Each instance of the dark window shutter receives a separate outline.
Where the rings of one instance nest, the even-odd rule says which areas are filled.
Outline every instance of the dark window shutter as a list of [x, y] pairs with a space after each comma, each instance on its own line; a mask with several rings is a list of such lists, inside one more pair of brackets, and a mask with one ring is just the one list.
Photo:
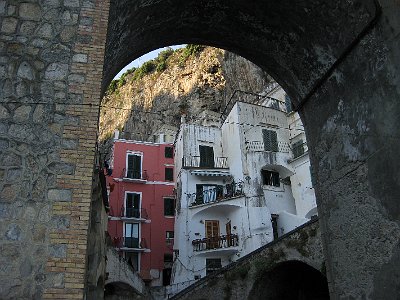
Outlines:
[[165, 180], [168, 181], [173, 181], [173, 168], [165, 168]]
[[293, 154], [293, 158], [296, 158], [304, 154], [304, 151], [303, 140], [300, 140], [294, 143], [292, 148]]
[[165, 158], [173, 158], [173, 148], [171, 147], [165, 147]]
[[264, 129], [262, 130], [264, 145], [264, 150], [267, 151], [278, 152], [278, 151], [277, 132], [275, 131]]
[[141, 156], [139, 155], [128, 155], [127, 178], [141, 179], [141, 170], [142, 169], [141, 162]]
[[213, 147], [207, 146], [201, 146], [200, 144], [199, 148], [200, 156], [200, 167], [209, 167], [213, 168], [214, 166], [214, 156]]
[[292, 111], [292, 106], [290, 97], [287, 95], [285, 95], [285, 100], [286, 112], [289, 113]]
[[164, 215], [167, 216], [174, 216], [175, 208], [175, 199], [173, 198], [164, 198]]

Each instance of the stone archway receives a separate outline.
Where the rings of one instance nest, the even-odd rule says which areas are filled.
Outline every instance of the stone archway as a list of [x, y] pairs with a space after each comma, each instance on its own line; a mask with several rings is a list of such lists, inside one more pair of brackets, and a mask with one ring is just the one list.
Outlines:
[[[400, 58], [397, 48], [399, 27], [393, 10], [399, 7], [392, 1], [309, 1], [305, 3], [258, 1], [236, 1], [226, 4], [219, 1], [188, 1], [166, 2], [142, 2], [129, 6], [126, 1], [112, 1], [105, 60], [103, 89], [116, 71], [132, 58], [157, 47], [186, 42], [202, 43], [223, 48], [241, 55], [257, 64], [274, 77], [290, 95], [299, 111], [306, 128], [321, 223], [323, 232], [329, 282], [332, 298], [361, 297], [372, 297], [382, 292], [389, 297], [395, 294], [399, 286], [395, 279], [387, 280], [392, 264], [398, 265], [400, 233], [399, 227], [400, 215], [399, 197], [400, 183], [395, 178], [399, 177], [400, 164], [395, 156], [396, 150], [400, 145], [397, 129], [400, 124], [399, 86], [400, 82], [398, 74]], [[384, 283], [385, 292], [379, 287]]]
[[86, 240], [89, 220], [94, 154], [100, 94], [117, 70], [131, 60], [155, 48], [180, 43], [203, 43], [232, 51], [252, 61], [270, 73], [287, 91], [299, 109], [306, 130], [327, 260], [327, 274], [332, 298], [394, 298], [399, 288], [400, 222], [400, 161], [396, 155], [400, 146], [398, 130], [400, 123], [400, 72], [398, 2], [394, 0], [346, 1], [313, 0], [294, 3], [290, 1], [216, 1], [174, 0], [168, 1], [144, 0], [132, 2], [119, 0], [49, 1], [32, 0], [28, 2], [0, 1], [1, 30], [0, 43], [0, 121], [2, 174], [1, 199], [1, 250], [6, 267], [0, 275], [0, 297], [30, 298], [69, 295], [83, 298], [86, 263]]
[[252, 289], [247, 299], [262, 299], [277, 300], [281, 299], [318, 300], [329, 299], [328, 283], [326, 277], [319, 271], [300, 261], [289, 261], [279, 264], [272, 269], [265, 273], [256, 281], [255, 281]]

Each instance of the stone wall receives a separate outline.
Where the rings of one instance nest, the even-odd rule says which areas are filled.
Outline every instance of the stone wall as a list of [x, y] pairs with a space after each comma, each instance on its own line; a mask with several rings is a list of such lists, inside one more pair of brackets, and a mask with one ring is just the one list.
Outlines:
[[0, 185], [0, 299], [76, 298], [82, 299], [84, 294], [87, 254], [87, 238], [89, 223], [98, 111], [108, 8], [108, 1], [86, 0], [32, 0], [28, 1], [2, 0], [0, 6], [0, 147], [1, 154]]

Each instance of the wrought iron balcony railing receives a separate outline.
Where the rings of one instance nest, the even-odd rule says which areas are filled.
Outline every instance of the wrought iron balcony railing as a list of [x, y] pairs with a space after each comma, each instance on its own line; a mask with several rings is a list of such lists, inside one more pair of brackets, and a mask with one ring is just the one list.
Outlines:
[[224, 157], [204, 158], [200, 156], [184, 156], [182, 159], [182, 167], [185, 168], [202, 168], [221, 169], [228, 168], [227, 161], [227, 157]]
[[237, 234], [231, 234], [229, 235], [225, 235], [210, 237], [211, 238], [196, 239], [192, 241], [193, 249], [195, 252], [215, 249], [219, 249], [224, 248], [235, 247], [239, 245], [238, 236]]
[[147, 248], [147, 244], [145, 239], [143, 238], [140, 239], [135, 237], [115, 237], [113, 242], [115, 247], [118, 248], [138, 249], [145, 249]]
[[244, 195], [243, 188], [243, 182], [234, 183], [234, 182], [229, 184], [217, 186], [214, 188], [208, 189], [201, 192], [187, 194], [188, 200], [191, 206], [195, 206], [205, 204], [209, 204], [229, 199], [229, 198], [238, 197]]
[[127, 171], [125, 167], [122, 171], [121, 178], [131, 179], [144, 180], [148, 180], [148, 175], [146, 170], [136, 171], [138, 170], [130, 170], [129, 168]]
[[144, 208], [129, 208], [121, 207], [120, 211], [115, 213], [114, 212], [112, 208], [111, 209], [109, 213], [110, 217], [123, 218], [127, 218], [144, 219], [148, 219], [148, 215], [146, 209]]

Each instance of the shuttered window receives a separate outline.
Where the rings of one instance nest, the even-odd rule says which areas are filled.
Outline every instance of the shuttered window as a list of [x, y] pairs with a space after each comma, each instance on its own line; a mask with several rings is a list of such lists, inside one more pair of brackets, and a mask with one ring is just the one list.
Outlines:
[[300, 141], [294, 142], [292, 148], [293, 154], [293, 158], [296, 158], [304, 154], [304, 145], [303, 140], [298, 140]]
[[173, 181], [173, 168], [165, 168], [165, 180], [168, 181]]
[[171, 147], [165, 147], [165, 158], [173, 158], [173, 148]]
[[126, 196], [125, 212], [125, 216], [131, 218], [139, 218], [140, 216], [140, 194], [136, 193], [127, 193]]
[[265, 151], [279, 152], [278, 151], [277, 132], [272, 130], [263, 129], [262, 132], [263, 136], [264, 148]]
[[285, 95], [285, 100], [286, 112], [288, 113], [292, 112], [292, 106], [290, 97], [287, 95]]
[[175, 214], [175, 199], [173, 198], [164, 198], [164, 216], [174, 216]]
[[128, 154], [127, 171], [126, 177], [128, 178], [137, 179], [141, 179], [142, 173], [142, 157], [141, 155], [133, 154]]
[[204, 146], [200, 145], [199, 147], [200, 157], [200, 167], [206, 167], [213, 168], [214, 166], [214, 154], [213, 147], [208, 146]]

